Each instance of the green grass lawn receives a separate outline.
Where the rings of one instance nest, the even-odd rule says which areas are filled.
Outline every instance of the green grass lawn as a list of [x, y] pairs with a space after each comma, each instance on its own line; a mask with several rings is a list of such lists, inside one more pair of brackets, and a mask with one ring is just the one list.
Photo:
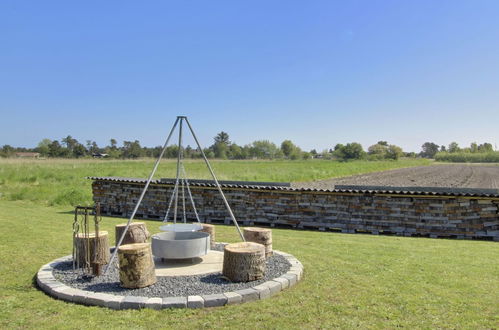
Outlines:
[[[293, 254], [304, 264], [305, 272], [302, 281], [295, 287], [267, 300], [239, 305], [199, 310], [182, 309], [170, 310], [135, 310], [117, 311], [96, 307], [82, 306], [53, 299], [36, 288], [34, 277], [40, 266], [54, 259], [71, 253], [72, 203], [91, 203], [90, 183], [84, 176], [119, 176], [146, 177], [153, 165], [152, 160], [124, 161], [81, 160], [46, 160], [34, 161], [0, 160], [0, 324], [0, 328], [197, 328], [352, 328], [499, 328], [499, 244], [495, 242], [469, 241], [342, 234], [321, 232], [273, 229], [274, 248]], [[221, 179], [280, 181], [298, 181], [315, 180], [395, 168], [429, 164], [423, 160], [405, 160], [397, 162], [358, 162], [342, 163], [327, 161], [214, 161], [213, 165]], [[232, 242], [239, 241], [234, 227], [217, 226], [217, 240]], [[186, 168], [192, 177], [205, 178], [209, 175], [200, 161], [189, 161]], [[156, 177], [170, 177], [174, 175], [174, 161], [165, 161]], [[114, 242], [114, 225], [126, 220], [104, 217], [103, 226], [111, 234], [110, 241]], [[151, 232], [157, 232], [158, 222], [146, 221]]]
[[[306, 269], [302, 281], [296, 286], [264, 301], [200, 310], [183, 309], [169, 310], [134, 310], [116, 311], [103, 308], [82, 306], [53, 299], [37, 289], [33, 278], [41, 265], [71, 252], [71, 237], [72, 209], [67, 206], [46, 206], [27, 201], [0, 201], [0, 328], [180, 328], [327, 328], [331, 327], [350, 328], [456, 328], [489, 329], [499, 327], [499, 244], [494, 242], [452, 240], [343, 234], [322, 232], [273, 229], [273, 248], [294, 254], [303, 264]], [[233, 226], [217, 226], [217, 240], [233, 242], [239, 240]], [[110, 241], [114, 241], [114, 225], [125, 219], [103, 218], [103, 227], [111, 233]], [[151, 232], [157, 231], [158, 222], [146, 221]]]
[[[88, 176], [103, 176], [148, 177], [155, 161], [151, 159], [133, 160], [86, 160], [64, 159], [32, 160], [0, 159], [0, 200], [27, 200], [48, 205], [65, 205], [88, 204], [92, 203], [90, 185], [91, 181], [84, 178]], [[275, 181], [285, 182], [309, 181], [405, 167], [427, 165], [431, 163], [427, 160], [421, 159], [407, 159], [396, 161], [355, 161], [346, 163], [324, 160], [290, 161], [281, 160], [273, 161], [210, 161], [219, 179], [224, 180]], [[187, 160], [185, 165], [187, 173], [190, 178], [210, 178], [209, 173], [204, 163], [199, 160]], [[163, 160], [155, 178], [175, 177], [176, 160]]]

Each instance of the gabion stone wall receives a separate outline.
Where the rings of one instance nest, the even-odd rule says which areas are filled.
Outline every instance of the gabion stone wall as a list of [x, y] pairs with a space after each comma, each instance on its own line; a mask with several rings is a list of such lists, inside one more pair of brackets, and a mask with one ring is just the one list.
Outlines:
[[[281, 227], [338, 231], [349, 233], [393, 234], [405, 236], [444, 237], [449, 238], [499, 240], [499, 216], [498, 212], [499, 196], [458, 194], [422, 194], [403, 192], [357, 191], [332, 191], [296, 189], [279, 187], [267, 187], [224, 185], [223, 189], [237, 219], [242, 225], [264, 225], [274, 227]], [[102, 215], [128, 217], [132, 211], [144, 186], [145, 180], [120, 178], [93, 178], [93, 194], [95, 203], [100, 203]], [[209, 223], [232, 223], [218, 192], [213, 185], [202, 184], [190, 186], [201, 221]], [[157, 181], [151, 184], [137, 213], [136, 218], [154, 219], [163, 220], [173, 188], [172, 184], [167, 184]], [[186, 215], [189, 221], [196, 219], [187, 197], [186, 202]], [[182, 208], [180, 207], [176, 221], [182, 221]]]

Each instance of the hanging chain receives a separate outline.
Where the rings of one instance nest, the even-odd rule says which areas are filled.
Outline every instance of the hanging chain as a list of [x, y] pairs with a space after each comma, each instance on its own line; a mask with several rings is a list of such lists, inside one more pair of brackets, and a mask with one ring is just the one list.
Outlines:
[[186, 206], [185, 199], [184, 184], [184, 180], [182, 177], [182, 188], [181, 192], [182, 194], [182, 202], [183, 218], [183, 222], [186, 223]]
[[[182, 201], [183, 219], [183, 223], [186, 223], [186, 217], [185, 198], [185, 194], [184, 190], [185, 182], [184, 183], [185, 177], [184, 178], [183, 173], [180, 171], [179, 170], [179, 174], [181, 177], [181, 189]], [[179, 143], [180, 165], [179, 163], [180, 169], [183, 168], [183, 159], [184, 161], [183, 147], [181, 144], [181, 139]]]
[[198, 213], [194, 202], [190, 188], [189, 182], [187, 178], [187, 175], [184, 166], [182, 166], [182, 169], [183, 175], [185, 179], [187, 191], [194, 211], [197, 222], [200, 223], [200, 221]]
[[[177, 161], [176, 182], [176, 186], [178, 186], [180, 174], [181, 155], [182, 143], [182, 133], [183, 123], [184, 117], [180, 118], [179, 127], [178, 149], [177, 154]], [[175, 195], [174, 214], [173, 222], [176, 224], [177, 217], [178, 203], [178, 187], [177, 187]]]
[[175, 192], [178, 186], [176, 185], [175, 185], [171, 195], [167, 210], [167, 211], [163, 220], [163, 222], [167, 222], [168, 221], [168, 217], [173, 201], [175, 194]]

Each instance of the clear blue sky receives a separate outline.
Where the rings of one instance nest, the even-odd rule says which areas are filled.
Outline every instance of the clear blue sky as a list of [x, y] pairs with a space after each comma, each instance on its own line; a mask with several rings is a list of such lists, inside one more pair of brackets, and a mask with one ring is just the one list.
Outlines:
[[0, 5], [0, 144], [33, 147], [43, 138], [60, 139], [70, 134], [81, 142], [91, 138], [103, 147], [111, 137], [121, 141], [139, 139], [144, 146], [161, 145], [176, 115], [188, 115], [205, 146], [212, 144], [212, 137], [221, 130], [228, 132], [232, 141], [242, 145], [258, 139], [268, 139], [278, 144], [288, 138], [306, 150], [330, 148], [336, 144], [357, 141], [366, 148], [381, 139], [399, 145], [408, 151], [419, 151], [425, 140], [444, 145], [456, 140], [462, 146], [473, 141], [499, 144], [499, 1], [371, 1], [79, 1], [4, 1]]

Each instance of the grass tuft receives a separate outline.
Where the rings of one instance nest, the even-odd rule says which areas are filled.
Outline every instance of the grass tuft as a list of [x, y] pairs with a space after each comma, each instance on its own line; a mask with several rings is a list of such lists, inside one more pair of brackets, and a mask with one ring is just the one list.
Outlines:
[[72, 188], [71, 189], [67, 189], [61, 192], [54, 197], [49, 203], [51, 205], [67, 205], [74, 206], [83, 204], [90, 205], [92, 201], [88, 201], [87, 195], [82, 191], [78, 189]]

